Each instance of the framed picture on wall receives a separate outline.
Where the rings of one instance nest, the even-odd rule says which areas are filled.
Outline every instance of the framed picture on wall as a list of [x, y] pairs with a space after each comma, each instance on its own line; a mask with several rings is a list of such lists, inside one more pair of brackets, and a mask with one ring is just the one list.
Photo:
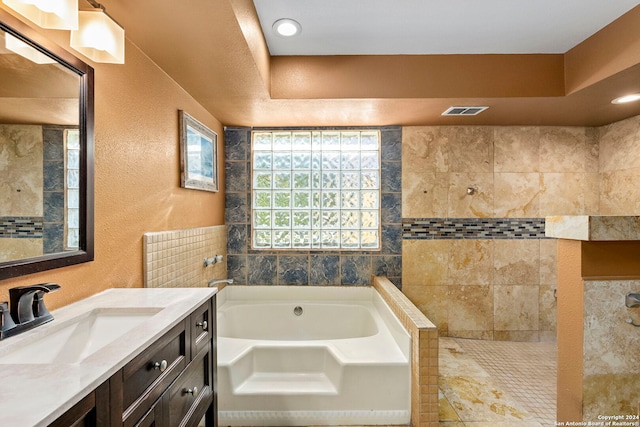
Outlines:
[[183, 110], [179, 110], [180, 134], [180, 153], [181, 187], [185, 188], [217, 192], [218, 188], [217, 153], [217, 134], [191, 116]]

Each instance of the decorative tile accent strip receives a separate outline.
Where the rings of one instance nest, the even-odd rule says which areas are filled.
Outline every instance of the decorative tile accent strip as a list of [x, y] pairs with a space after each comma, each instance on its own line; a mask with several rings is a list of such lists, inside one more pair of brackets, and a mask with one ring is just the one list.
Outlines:
[[0, 217], [0, 238], [43, 238], [43, 217]]
[[545, 218], [404, 218], [403, 223], [403, 239], [411, 240], [430, 239], [540, 239], [545, 238]]

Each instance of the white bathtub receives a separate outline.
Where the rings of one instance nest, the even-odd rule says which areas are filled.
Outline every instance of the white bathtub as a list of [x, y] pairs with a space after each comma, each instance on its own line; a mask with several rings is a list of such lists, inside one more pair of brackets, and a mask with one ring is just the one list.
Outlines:
[[271, 286], [235, 286], [226, 286], [218, 295], [217, 325], [218, 377], [218, 413], [220, 426], [351, 425], [408, 424], [410, 419], [410, 337], [373, 287]]

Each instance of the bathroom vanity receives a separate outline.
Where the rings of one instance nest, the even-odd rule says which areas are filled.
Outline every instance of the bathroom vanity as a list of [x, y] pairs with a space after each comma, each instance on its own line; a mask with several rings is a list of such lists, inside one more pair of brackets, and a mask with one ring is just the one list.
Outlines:
[[216, 426], [215, 372], [216, 360], [215, 298], [217, 288], [166, 289], [111, 289], [52, 312], [54, 321], [22, 334], [0, 341], [0, 395], [2, 399], [2, 424], [14, 426], [68, 426], [72, 425], [137, 426], [197, 426], [204, 418], [207, 426]]

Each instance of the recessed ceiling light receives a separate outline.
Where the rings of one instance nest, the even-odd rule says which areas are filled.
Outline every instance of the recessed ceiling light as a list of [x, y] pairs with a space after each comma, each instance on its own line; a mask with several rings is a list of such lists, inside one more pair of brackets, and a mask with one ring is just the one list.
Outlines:
[[276, 33], [282, 36], [289, 37], [299, 34], [301, 31], [301, 25], [297, 21], [287, 18], [283, 18], [285, 19], [280, 19], [274, 22], [273, 27], [272, 27]]
[[616, 98], [611, 101], [614, 104], [622, 104], [636, 101], [640, 100], [640, 93], [635, 93]]

